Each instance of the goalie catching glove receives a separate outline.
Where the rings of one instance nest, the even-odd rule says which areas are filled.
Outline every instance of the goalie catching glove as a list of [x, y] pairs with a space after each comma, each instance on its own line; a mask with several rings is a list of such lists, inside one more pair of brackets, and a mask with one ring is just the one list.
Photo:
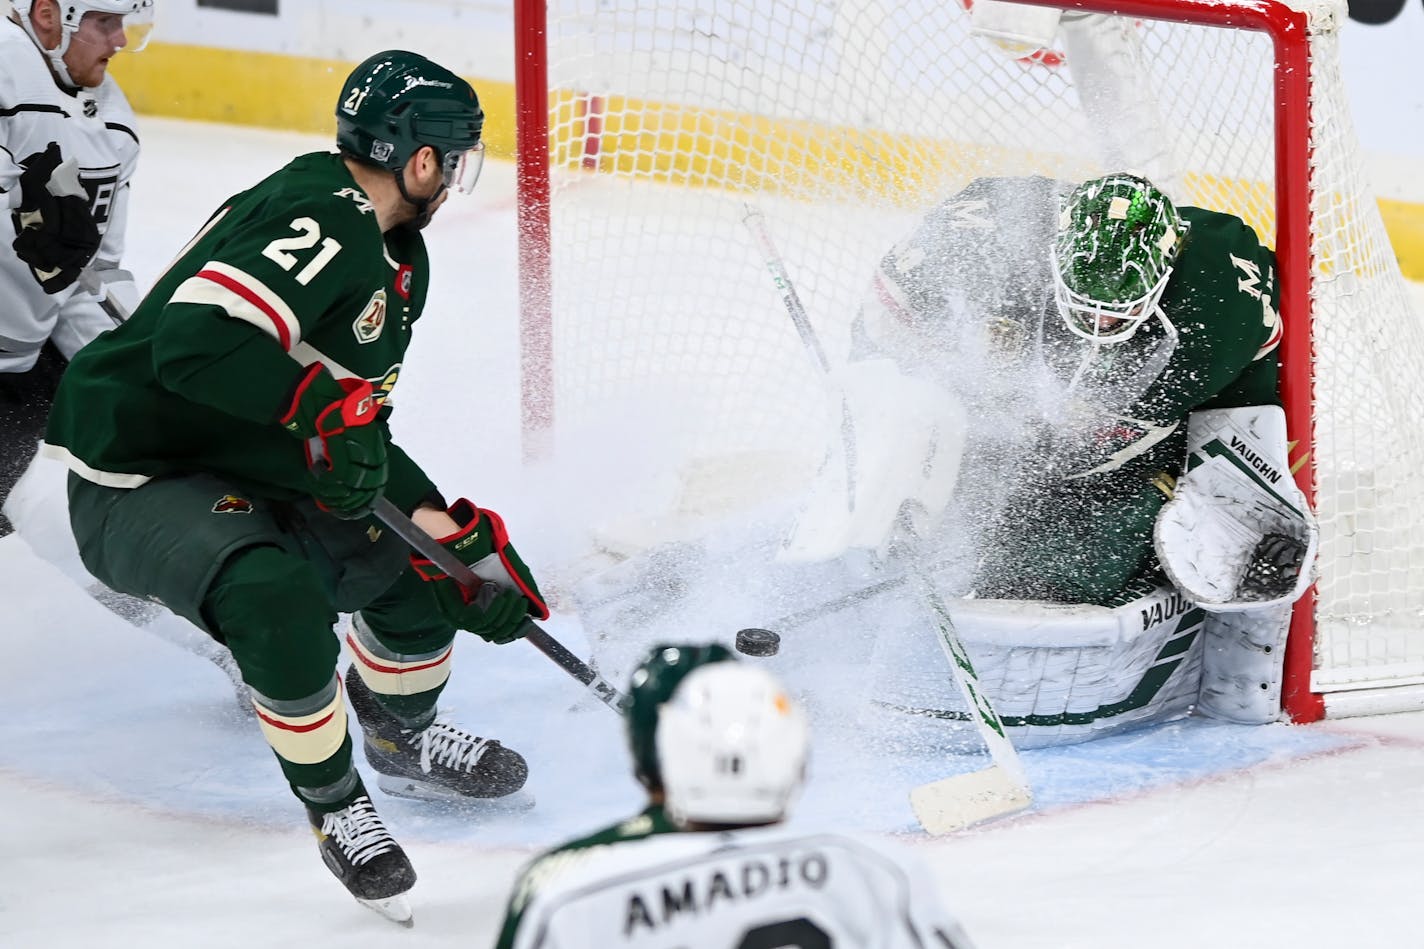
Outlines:
[[452, 624], [497, 644], [508, 643], [527, 634], [527, 618], [548, 619], [549, 611], [529, 570], [511, 544], [502, 518], [492, 511], [479, 509], [468, 500], [462, 499], [447, 508], [447, 512], [461, 529], [437, 540], [469, 568], [481, 581], [475, 588], [465, 587], [429, 559], [412, 554], [411, 564], [424, 580], [431, 581], [441, 611]]
[[380, 413], [370, 382], [354, 378], [338, 380], [320, 363], [314, 363], [297, 384], [289, 409], [279, 421], [289, 431], [304, 440], [310, 481], [309, 490], [319, 507], [343, 519], [355, 519], [368, 515], [386, 487], [388, 476], [387, 449], [383, 427], [375, 424]]
[[1289, 470], [1284, 411], [1277, 405], [1194, 411], [1189, 420], [1187, 473], [1178, 480], [1173, 498], [1159, 513], [1155, 528], [1155, 546], [1161, 564], [1176, 587], [1203, 608], [1213, 611], [1237, 611], [1293, 603], [1310, 584], [1318, 537], [1316, 521]]
[[30, 267], [33, 276], [46, 293], [54, 294], [73, 284], [100, 246], [101, 237], [90, 211], [89, 198], [79, 181], [77, 162], [62, 160], [58, 143], [51, 142], [44, 151], [34, 153], [19, 163], [25, 169], [19, 178], [21, 197], [19, 207], [11, 214], [16, 237], [11, 245], [17, 257]]

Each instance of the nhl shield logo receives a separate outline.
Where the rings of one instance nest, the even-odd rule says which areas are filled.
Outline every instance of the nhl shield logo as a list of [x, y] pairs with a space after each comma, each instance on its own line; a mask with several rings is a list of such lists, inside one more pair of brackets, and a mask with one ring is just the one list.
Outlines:
[[383, 288], [375, 292], [371, 299], [354, 322], [352, 328], [358, 343], [363, 344], [372, 342], [380, 336], [386, 320], [387, 310], [387, 294]]
[[227, 494], [216, 501], [211, 510], [216, 514], [251, 514], [254, 509], [252, 502], [239, 496]]

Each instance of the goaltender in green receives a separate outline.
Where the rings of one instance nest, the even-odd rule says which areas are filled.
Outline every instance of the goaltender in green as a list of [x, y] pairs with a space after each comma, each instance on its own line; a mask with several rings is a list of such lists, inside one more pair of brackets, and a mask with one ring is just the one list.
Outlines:
[[[992, 514], [970, 524], [980, 542], [971, 595], [954, 600], [951, 611], [997, 708], [1020, 742], [1077, 740], [1133, 724], [1197, 711], [1242, 723], [1272, 721], [1278, 714], [1284, 646], [1291, 606], [1310, 582], [1316, 539], [1314, 519], [1292, 477], [1278, 387], [1281, 328], [1274, 256], [1236, 215], [1177, 205], [1147, 178], [1119, 172], [1075, 185], [1039, 177], [978, 179], [934, 208], [882, 261], [855, 330], [867, 366], [888, 356], [905, 372], [931, 378], [980, 422], [964, 443], [957, 488]], [[963, 545], [963, 521], [943, 541]]]

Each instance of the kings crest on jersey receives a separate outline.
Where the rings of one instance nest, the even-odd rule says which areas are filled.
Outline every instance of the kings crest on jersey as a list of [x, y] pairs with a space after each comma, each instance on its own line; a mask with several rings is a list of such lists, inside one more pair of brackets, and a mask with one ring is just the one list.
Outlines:
[[[88, 196], [90, 213], [103, 239], [92, 266], [99, 269], [116, 267], [122, 259], [129, 186], [140, 153], [134, 113], [117, 84], [107, 74], [99, 87], [67, 91], [58, 85], [43, 57], [18, 23], [0, 18], [0, 158], [0, 207], [11, 208], [19, 199], [20, 162], [56, 142], [63, 157], [77, 162], [80, 182]], [[43, 290], [30, 268], [8, 249], [15, 236], [11, 213], [0, 214], [0, 241], [7, 250], [0, 258], [0, 341], [0, 369], [19, 372], [29, 368], [44, 341], [54, 332], [56, 341], [67, 354], [112, 325], [94, 297], [74, 284], [52, 294]]]
[[[270, 495], [297, 497], [305, 495], [305, 459], [276, 422], [303, 367], [320, 361], [338, 378], [367, 379], [383, 403], [398, 379], [411, 328], [423, 308], [428, 284], [428, 260], [421, 235], [402, 227], [383, 234], [369, 203], [336, 153], [304, 155], [218, 209], [183, 250], [127, 323], [84, 350], [71, 366], [70, 397], [57, 402], [47, 442], [87, 479], [117, 487], [134, 487], [155, 476], [201, 467], [223, 472]], [[403, 461], [392, 463], [391, 497], [401, 498]], [[184, 377], [188, 399], [164, 386], [165, 379]], [[93, 424], [93, 406], [110, 406], [104, 425]]]

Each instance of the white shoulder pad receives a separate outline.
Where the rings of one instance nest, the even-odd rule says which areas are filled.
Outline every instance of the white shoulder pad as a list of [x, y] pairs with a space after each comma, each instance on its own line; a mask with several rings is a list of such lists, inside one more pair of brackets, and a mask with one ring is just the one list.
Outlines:
[[1294, 602], [1310, 583], [1318, 539], [1317, 523], [1290, 471], [1283, 409], [1273, 405], [1197, 411], [1189, 416], [1187, 470], [1177, 483], [1174, 496], [1157, 517], [1154, 539], [1159, 561], [1174, 584], [1206, 610], [1230, 611]]

